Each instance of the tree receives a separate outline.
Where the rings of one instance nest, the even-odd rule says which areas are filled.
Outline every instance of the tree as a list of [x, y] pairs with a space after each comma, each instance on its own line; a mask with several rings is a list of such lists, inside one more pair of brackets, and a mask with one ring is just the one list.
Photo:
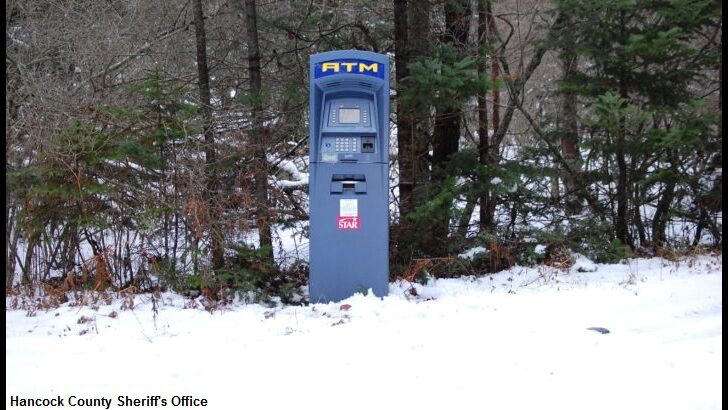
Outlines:
[[260, 52], [258, 41], [257, 14], [255, 0], [245, 0], [246, 28], [248, 47], [248, 67], [250, 86], [250, 99], [252, 107], [251, 113], [253, 126], [252, 133], [252, 141], [255, 160], [253, 176], [255, 183], [256, 213], [256, 219], [261, 249], [265, 249], [269, 260], [273, 260], [270, 208], [268, 194], [268, 163], [264, 130], [261, 117], [262, 107]]
[[[560, 51], [559, 57], [561, 61], [562, 73], [562, 79], [561, 94], [562, 98], [559, 131], [561, 135], [561, 154], [568, 163], [572, 172], [562, 172], [561, 177], [564, 182], [565, 189], [566, 215], [574, 215], [581, 213], [581, 199], [578, 193], [577, 181], [581, 168], [581, 155], [579, 151], [578, 108], [577, 92], [569, 85], [573, 83], [572, 76], [578, 66], [578, 56], [573, 52], [573, 48], [565, 48]], [[571, 26], [570, 18], [566, 17], [564, 23], [564, 30], [569, 30]]]
[[[656, 195], [656, 211], [653, 217], [652, 232], [654, 246], [661, 246], [665, 240], [664, 231], [669, 215], [667, 211], [676, 199], [676, 186], [695, 176], [688, 165], [691, 152], [711, 151], [715, 133], [708, 131], [716, 117], [702, 114], [703, 121], [691, 121], [684, 115], [697, 109], [695, 97], [690, 91], [691, 85], [700, 84], [702, 74], [717, 63], [719, 51], [713, 39], [721, 9], [716, 2], [687, 0], [674, 3], [663, 3], [647, 0], [619, 3], [594, 0], [585, 2], [558, 1], [560, 11], [573, 21], [572, 34], [561, 37], [562, 44], [578, 44], [574, 52], [591, 63], [588, 68], [575, 73], [571, 84], [581, 95], [598, 100], [594, 113], [597, 119], [592, 130], [592, 138], [599, 136], [606, 139], [601, 147], [607, 165], [613, 160], [616, 165], [616, 190], [613, 196], [617, 206], [614, 215], [615, 236], [625, 245], [635, 248], [630, 215], [632, 208], [641, 206], [644, 196], [635, 201], [633, 194], [635, 183], [640, 183], [639, 191]], [[694, 147], [686, 152], [684, 147]]]
[[423, 107], [408, 97], [414, 85], [410, 76], [410, 65], [428, 55], [430, 51], [428, 41], [430, 30], [430, 14], [431, 6], [429, 1], [415, 2], [404, 0], [397, 0], [394, 4], [395, 61], [397, 98], [396, 103], [397, 139], [398, 146], [397, 157], [399, 184], [399, 219], [397, 229], [394, 235], [398, 255], [406, 264], [416, 250], [413, 241], [417, 236], [417, 230], [410, 219], [410, 215], [424, 200], [421, 192], [429, 179], [428, 141], [429, 133], [427, 122], [428, 114]]
[[[483, 78], [486, 74], [488, 44], [489, 38], [488, 31], [490, 8], [490, 4], [489, 0], [478, 0], [477, 6], [478, 18], [478, 74]], [[490, 149], [490, 144], [486, 95], [487, 91], [483, 90], [477, 94], [478, 112], [478, 154], [479, 164], [484, 167], [489, 163]], [[492, 226], [492, 217], [494, 210], [490, 209], [492, 203], [490, 194], [487, 190], [483, 190], [480, 194], [478, 199], [480, 204], [479, 213], [480, 231], [484, 232], [488, 231]]]
[[[398, 156], [399, 196], [399, 212], [401, 216], [409, 214], [413, 210], [414, 166], [414, 150], [412, 144], [412, 121], [406, 113], [408, 108], [400, 94], [405, 91], [405, 79], [410, 75], [407, 67], [410, 62], [408, 44], [408, 25], [407, 0], [394, 0], [394, 7], [395, 65], [396, 73], [395, 77], [398, 94], [396, 102]], [[404, 218], [400, 218], [400, 229], [406, 230], [404, 226], [406, 223]]]
[[222, 213], [218, 201], [219, 196], [218, 187], [216, 150], [214, 137], [210, 87], [207, 60], [207, 49], [202, 0], [194, 0], [194, 10], [198, 85], [200, 97], [201, 111], [203, 119], [203, 126], [205, 159], [208, 173], [206, 177], [207, 206], [212, 212], [212, 221], [210, 234], [212, 243], [211, 250], [213, 269], [218, 270], [224, 266], [224, 239], [217, 223]]
[[[443, 172], [446, 164], [459, 149], [461, 133], [462, 106], [466, 99], [457, 99], [435, 107], [436, 111], [433, 132], [433, 153], [432, 158], [433, 182], [442, 182], [445, 177]], [[442, 54], [446, 63], [463, 59], [466, 49], [470, 24], [471, 12], [469, 2], [462, 0], [449, 0], [444, 3], [445, 29], [440, 43], [447, 48]], [[433, 254], [437, 252], [442, 252], [442, 245], [447, 242], [449, 235], [451, 203], [443, 203], [443, 210], [430, 225], [429, 240], [425, 242], [426, 252]], [[437, 90], [436, 92], [443, 92], [447, 90]], [[478, 72], [472, 72], [476, 77]], [[445, 57], [445, 53], [452, 54]]]

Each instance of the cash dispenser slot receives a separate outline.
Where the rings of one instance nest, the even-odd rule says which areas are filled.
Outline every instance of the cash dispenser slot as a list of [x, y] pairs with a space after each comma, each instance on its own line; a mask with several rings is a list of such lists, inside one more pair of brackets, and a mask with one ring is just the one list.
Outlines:
[[333, 174], [332, 176], [330, 193], [335, 194], [342, 194], [345, 192], [353, 192], [357, 194], [365, 194], [367, 191], [365, 174]]

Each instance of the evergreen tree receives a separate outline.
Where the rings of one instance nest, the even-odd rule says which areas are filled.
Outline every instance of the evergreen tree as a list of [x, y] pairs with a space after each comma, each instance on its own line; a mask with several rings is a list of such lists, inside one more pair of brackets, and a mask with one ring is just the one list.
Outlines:
[[721, 140], [716, 131], [717, 113], [706, 112], [694, 90], [708, 83], [705, 74], [718, 63], [720, 48], [711, 35], [720, 25], [720, 3], [706, 0], [684, 0], [669, 2], [646, 0], [617, 2], [597, 0], [584, 1], [562, 0], [557, 3], [559, 10], [573, 23], [557, 34], [554, 41], [563, 49], [568, 49], [585, 61], [564, 84], [567, 89], [579, 93], [591, 107], [587, 121], [589, 132], [585, 147], [600, 154], [603, 165], [602, 181], [610, 190], [607, 200], [613, 201], [614, 236], [625, 245], [635, 248], [635, 230], [641, 246], [650, 241], [644, 230], [640, 208], [648, 204], [655, 206], [656, 210], [652, 217], [652, 245], [661, 246], [665, 241], [665, 227], [671, 216], [672, 205], [678, 203], [690, 181], [697, 177], [701, 165], [693, 162], [700, 153], [717, 153]]

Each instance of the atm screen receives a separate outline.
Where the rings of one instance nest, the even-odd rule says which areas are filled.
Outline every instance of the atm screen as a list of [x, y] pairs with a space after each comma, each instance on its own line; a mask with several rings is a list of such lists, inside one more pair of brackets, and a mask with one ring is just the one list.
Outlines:
[[339, 124], [356, 124], [361, 122], [361, 112], [360, 108], [339, 108]]

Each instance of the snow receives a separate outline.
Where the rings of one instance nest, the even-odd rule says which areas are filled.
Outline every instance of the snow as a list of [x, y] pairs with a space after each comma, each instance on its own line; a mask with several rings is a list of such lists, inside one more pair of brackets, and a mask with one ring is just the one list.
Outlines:
[[[542, 266], [530, 268], [520, 267], [482, 278], [434, 279], [426, 285], [393, 282], [388, 298], [356, 295], [339, 303], [278, 307], [237, 304], [209, 313], [201, 308], [183, 308], [193, 302], [178, 295], [163, 293], [155, 316], [150, 295], [136, 296], [134, 310], [121, 310], [122, 298], [115, 298], [110, 305], [100, 302], [97, 309], [66, 305], [29, 316], [25, 310], [6, 310], [6, 375], [6, 406], [11, 394], [26, 397], [134, 397], [188, 395], [209, 400], [208, 409], [254, 408], [347, 409], [399, 408], [404, 409], [722, 409], [722, 256], [700, 256], [675, 263], [660, 259], [638, 259], [615, 265], [597, 265], [597, 272], [565, 272]], [[588, 328], [607, 328], [606, 335]]]
[[578, 253], [574, 253], [574, 265], [571, 267], [572, 271], [581, 272], [596, 272], [598, 268], [596, 264], [586, 257]]
[[277, 262], [283, 267], [289, 267], [293, 262], [300, 261], [309, 261], [309, 239], [305, 237], [304, 232], [308, 224], [307, 221], [295, 222], [292, 227], [287, 227], [279, 225], [274, 225], [274, 229], [276, 233], [276, 239], [274, 246], [274, 252]]
[[[276, 263], [282, 268], [288, 268], [296, 261], [309, 261], [309, 239], [305, 234], [308, 228], [308, 221], [299, 221], [291, 223], [294, 226], [288, 226], [281, 224], [272, 224], [274, 240], [273, 241], [273, 250]], [[257, 231], [249, 231], [241, 238], [241, 242], [248, 246], [256, 248], [259, 247], [259, 239]]]
[[281, 188], [306, 187], [309, 181], [309, 173], [300, 171], [299, 167], [303, 168], [307, 166], [303, 158], [298, 158], [299, 165], [298, 166], [294, 160], [280, 159], [276, 156], [269, 154], [267, 158], [269, 163], [274, 164], [278, 168], [285, 171], [292, 176], [293, 180], [285, 180], [279, 179], [275, 176], [271, 176], [271, 182], [275, 185]]
[[502, 181], [499, 177], [495, 177], [490, 180], [490, 182], [493, 186], [494, 185], [500, 184]]
[[543, 255], [545, 254], [547, 248], [545, 245], [539, 244], [535, 246], [534, 251], [536, 254]]
[[478, 254], [487, 252], [487, 249], [483, 247], [479, 246], [477, 247], [471, 248], [460, 254], [458, 256], [463, 259], [471, 260]]

